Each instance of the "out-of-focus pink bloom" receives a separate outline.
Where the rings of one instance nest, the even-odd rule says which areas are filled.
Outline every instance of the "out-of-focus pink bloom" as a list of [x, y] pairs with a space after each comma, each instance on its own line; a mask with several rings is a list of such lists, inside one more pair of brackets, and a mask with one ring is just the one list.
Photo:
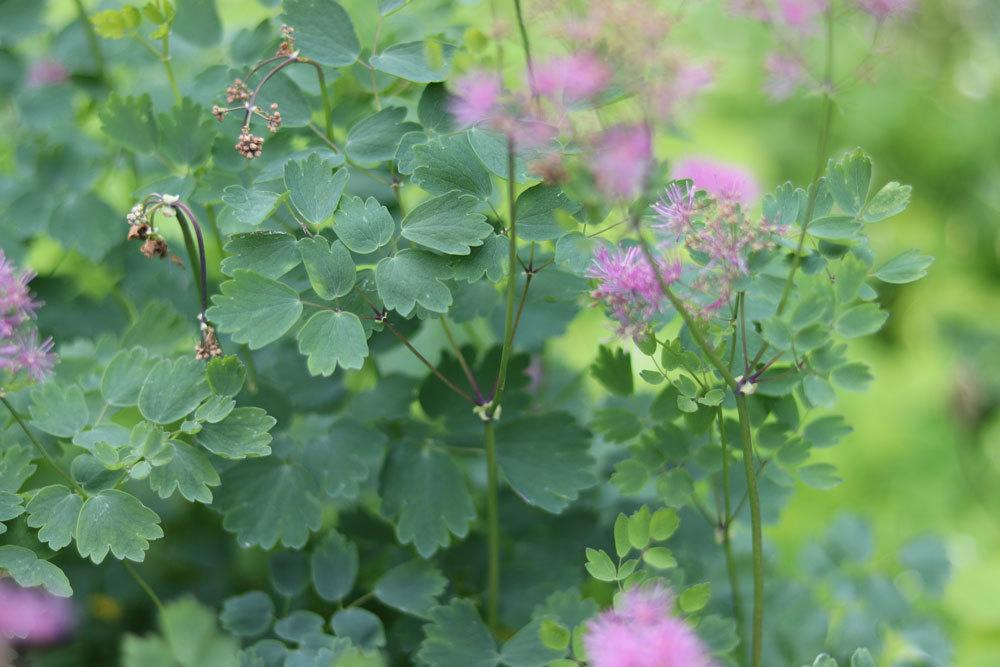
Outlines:
[[557, 103], [571, 104], [593, 98], [607, 87], [612, 77], [610, 68], [592, 53], [583, 52], [572, 55], [554, 58], [534, 66], [531, 78], [531, 86], [534, 93], [548, 98]]
[[729, 5], [729, 9], [730, 13], [736, 16], [743, 16], [764, 22], [772, 20], [772, 15], [767, 3], [763, 0], [730, 0]]
[[913, 0], [857, 0], [857, 4], [860, 9], [881, 21], [894, 16], [900, 16], [908, 12], [912, 9], [914, 4]]
[[688, 188], [673, 182], [666, 189], [662, 198], [651, 206], [659, 216], [661, 221], [653, 226], [671, 233], [676, 240], [692, 230], [693, 218], [697, 209], [695, 195], [696, 190], [692, 187]]
[[26, 589], [18, 586], [7, 579], [0, 579], [0, 639], [20, 644], [39, 645], [51, 644], [65, 637], [72, 631], [74, 624], [73, 608], [70, 599], [57, 597], [41, 589]]
[[[592, 264], [586, 275], [599, 281], [597, 288], [590, 295], [603, 304], [619, 324], [619, 333], [632, 335], [643, 331], [648, 324], [648, 320], [660, 310], [664, 297], [657, 275], [640, 249], [634, 246], [627, 249], [617, 248], [610, 249], [602, 245], [595, 251]], [[680, 262], [659, 260], [657, 268], [665, 284], [670, 284], [679, 279], [681, 270]]]
[[591, 667], [710, 667], [714, 664], [705, 646], [692, 628], [683, 620], [671, 614], [672, 599], [669, 591], [658, 585], [647, 589], [633, 589], [624, 594], [615, 608], [604, 612], [588, 624], [584, 642]]
[[474, 125], [490, 119], [498, 112], [499, 108], [502, 89], [501, 83], [495, 75], [483, 72], [475, 72], [467, 75], [458, 80], [455, 85], [455, 94], [450, 100], [449, 109], [459, 125], [464, 127]]
[[642, 189], [649, 169], [652, 157], [652, 147], [650, 133], [647, 127], [640, 125], [617, 125], [603, 132], [596, 140], [591, 166], [598, 188], [609, 197], [627, 199], [638, 195]]
[[696, 189], [704, 190], [718, 200], [747, 205], [756, 199], [759, 193], [759, 187], [751, 174], [740, 167], [704, 158], [688, 158], [676, 166], [672, 175], [675, 180], [689, 179], [693, 182]]
[[25, 372], [34, 380], [39, 382], [45, 379], [53, 369], [56, 360], [52, 352], [55, 343], [51, 337], [39, 342], [37, 330], [29, 329], [27, 333], [18, 335], [11, 344], [0, 345], [0, 368], [14, 372]]
[[778, 5], [782, 22], [791, 28], [804, 33], [809, 33], [816, 29], [819, 16], [827, 9], [827, 0], [778, 0]]
[[60, 84], [68, 80], [69, 73], [62, 63], [57, 60], [51, 59], [43, 59], [33, 63], [28, 72], [26, 79], [26, 85], [31, 88]]
[[766, 74], [764, 89], [772, 100], [779, 101], [784, 100], [792, 96], [806, 78], [806, 70], [799, 59], [788, 55], [777, 53], [770, 53], [765, 60], [765, 70]]
[[32, 298], [27, 285], [36, 275], [31, 271], [17, 272], [14, 266], [0, 249], [0, 370], [15, 375], [23, 372], [36, 381], [41, 381], [51, 370], [56, 362], [52, 352], [54, 344], [50, 337], [40, 343], [32, 319], [41, 304]]

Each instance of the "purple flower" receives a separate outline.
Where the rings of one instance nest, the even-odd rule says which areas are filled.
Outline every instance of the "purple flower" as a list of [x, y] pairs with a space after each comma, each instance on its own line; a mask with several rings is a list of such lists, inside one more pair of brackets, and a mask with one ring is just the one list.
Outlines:
[[679, 180], [688, 179], [692, 181], [696, 189], [706, 191], [718, 200], [733, 203], [747, 205], [756, 199], [759, 193], [759, 187], [753, 177], [745, 170], [736, 166], [703, 158], [688, 158], [676, 166], [673, 173], [673, 178]]
[[770, 53], [765, 60], [765, 68], [766, 76], [764, 88], [773, 101], [780, 101], [789, 98], [803, 82], [806, 76], [806, 70], [799, 59], [792, 56], [776, 53]]
[[818, 18], [827, 8], [827, 0], [778, 0], [779, 11], [782, 22], [789, 27], [802, 33], [812, 33], [817, 28]]
[[36, 274], [29, 271], [19, 273], [0, 249], [0, 370], [12, 376], [24, 373], [36, 381], [43, 380], [53, 368], [56, 359], [52, 352], [54, 344], [51, 337], [39, 343], [38, 333], [33, 324], [33, 317], [41, 304], [32, 298], [27, 286]]
[[661, 222], [653, 226], [668, 231], [678, 239], [691, 230], [693, 218], [696, 210], [695, 188], [685, 187], [677, 183], [671, 183], [666, 189], [663, 197], [657, 202], [652, 205], [653, 210], [660, 216]]
[[692, 628], [683, 620], [671, 615], [672, 597], [669, 591], [660, 585], [644, 589], [633, 589], [623, 594], [613, 609], [604, 612], [589, 623], [583, 639], [591, 667], [712, 667], [713, 663], [705, 646]]
[[592, 98], [606, 88], [612, 77], [611, 69], [591, 53], [583, 52], [575, 54], [551, 59], [534, 67], [531, 78], [531, 87], [535, 94], [546, 97], [559, 104], [571, 104]]
[[450, 100], [449, 109], [459, 125], [464, 127], [473, 125], [492, 119], [499, 109], [502, 89], [500, 80], [494, 75], [483, 72], [475, 72], [467, 75], [458, 80], [455, 85], [455, 95]]
[[893, 16], [900, 16], [910, 11], [913, 7], [913, 0], [857, 0], [857, 4], [860, 9], [881, 21], [885, 20]]
[[[592, 264], [586, 275], [599, 281], [591, 296], [603, 304], [619, 324], [619, 333], [632, 335], [643, 331], [648, 324], [648, 320], [659, 311], [663, 304], [664, 296], [657, 276], [647, 259], [638, 247], [610, 249], [602, 245], [595, 251]], [[657, 268], [665, 284], [674, 283], [680, 276], [680, 263], [659, 260]]]
[[591, 166], [598, 187], [606, 196], [625, 199], [634, 197], [641, 192], [649, 169], [652, 157], [652, 147], [650, 133], [647, 127], [640, 125], [618, 125], [607, 130], [596, 138]]
[[69, 599], [57, 597], [41, 589], [31, 588], [22, 588], [5, 579], [0, 579], [0, 639], [22, 644], [37, 645], [51, 644], [67, 636], [74, 626], [74, 617], [72, 604]]

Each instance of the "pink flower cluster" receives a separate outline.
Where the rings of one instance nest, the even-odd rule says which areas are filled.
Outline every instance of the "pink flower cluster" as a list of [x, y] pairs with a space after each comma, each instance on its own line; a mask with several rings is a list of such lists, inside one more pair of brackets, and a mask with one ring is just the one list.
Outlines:
[[[609, 249], [605, 246], [599, 246], [594, 255], [592, 264], [587, 273], [588, 277], [598, 280], [598, 286], [590, 293], [593, 298], [604, 305], [608, 311], [619, 323], [619, 333], [623, 335], [636, 335], [645, 331], [651, 318], [662, 308], [664, 297], [660, 283], [650, 263], [638, 247]], [[681, 267], [679, 262], [659, 260], [657, 270], [665, 284], [670, 284], [680, 279]]]
[[60, 640], [70, 633], [74, 625], [73, 605], [69, 599], [57, 597], [41, 589], [20, 587], [6, 579], [0, 579], [0, 643], [7, 642], [34, 645], [46, 645]]
[[603, 613], [589, 623], [583, 639], [591, 667], [712, 667], [713, 663], [704, 644], [688, 624], [671, 613], [673, 602], [671, 593], [662, 586], [658, 585], [644, 589], [637, 588], [624, 593], [614, 608]]
[[860, 9], [880, 21], [884, 21], [890, 18], [903, 16], [912, 10], [914, 5], [914, 0], [857, 0], [857, 4]]
[[52, 350], [54, 345], [51, 338], [39, 342], [38, 333], [33, 324], [34, 313], [41, 304], [33, 299], [27, 287], [36, 274], [29, 271], [17, 272], [14, 266], [0, 249], [0, 372], [5, 371], [12, 376], [24, 373], [36, 381], [41, 381], [53, 368], [55, 360]]

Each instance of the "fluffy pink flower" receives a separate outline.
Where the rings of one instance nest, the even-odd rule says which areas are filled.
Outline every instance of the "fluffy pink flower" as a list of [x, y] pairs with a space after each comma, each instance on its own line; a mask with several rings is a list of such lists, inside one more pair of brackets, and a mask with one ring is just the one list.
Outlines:
[[39, 343], [37, 331], [34, 327], [32, 320], [36, 311], [41, 304], [33, 299], [27, 286], [35, 275], [32, 271], [18, 272], [0, 249], [0, 370], [15, 375], [23, 372], [38, 382], [44, 378], [54, 366], [53, 343], [51, 338]]
[[607, 130], [598, 137], [594, 148], [591, 169], [594, 174], [598, 188], [606, 195], [610, 197], [626, 199], [634, 197], [641, 192], [649, 169], [652, 157], [652, 148], [649, 130], [644, 126], [618, 125]]
[[489, 120], [498, 112], [502, 90], [501, 83], [495, 75], [482, 72], [467, 74], [455, 83], [455, 95], [450, 99], [449, 108], [457, 123], [461, 126], [466, 127]]
[[764, 89], [772, 100], [779, 101], [789, 98], [803, 82], [806, 77], [806, 71], [800, 60], [794, 57], [778, 53], [772, 53], [767, 56], [764, 67], [766, 74]]
[[[634, 246], [627, 249], [616, 248], [612, 249], [602, 245], [598, 247], [587, 275], [598, 280], [599, 284], [591, 294], [594, 299], [603, 303], [609, 312], [619, 322], [619, 333], [626, 334], [637, 333], [645, 328], [649, 319], [659, 311], [663, 303], [664, 296], [656, 274], [640, 249]], [[680, 263], [660, 260], [657, 267], [665, 283], [670, 284], [680, 277]]]
[[704, 645], [693, 629], [684, 621], [671, 614], [672, 598], [667, 590], [658, 585], [648, 589], [634, 589], [625, 593], [614, 609], [606, 611], [589, 623], [583, 639], [591, 667], [711, 667], [713, 663]]
[[3, 578], [0, 582], [0, 639], [24, 644], [39, 645], [51, 644], [65, 637], [73, 629], [74, 621], [72, 604], [69, 599], [56, 597], [40, 589], [24, 589]]
[[554, 58], [534, 66], [531, 78], [531, 88], [537, 94], [551, 99], [557, 103], [571, 104], [592, 98], [606, 88], [612, 77], [611, 69], [592, 53], [582, 52], [568, 56]]
[[673, 182], [666, 189], [662, 198], [652, 205], [653, 210], [660, 216], [660, 222], [653, 225], [670, 233], [678, 239], [687, 233], [692, 229], [693, 218], [696, 212], [695, 188], [687, 188]]
[[863, 11], [882, 21], [894, 16], [900, 16], [910, 11], [913, 7], [913, 0], [857, 0], [858, 7]]
[[756, 199], [759, 193], [759, 187], [752, 175], [740, 167], [703, 158], [688, 158], [676, 166], [672, 177], [677, 180], [688, 179], [692, 181], [696, 189], [706, 191], [718, 200], [747, 205]]
[[779, 11], [782, 22], [789, 27], [803, 33], [813, 32], [817, 26], [819, 16], [826, 10], [827, 0], [778, 0]]

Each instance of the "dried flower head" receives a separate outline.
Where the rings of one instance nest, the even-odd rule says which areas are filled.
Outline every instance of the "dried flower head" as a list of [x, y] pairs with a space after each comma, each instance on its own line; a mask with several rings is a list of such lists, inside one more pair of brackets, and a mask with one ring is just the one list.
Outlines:
[[54, 366], [56, 359], [52, 352], [54, 344], [51, 338], [40, 341], [37, 330], [34, 325], [34, 317], [41, 304], [32, 297], [28, 287], [35, 274], [30, 271], [19, 272], [0, 249], [0, 370], [13, 377], [23, 374], [36, 381], [42, 381]]
[[217, 105], [213, 105], [211, 113], [219, 122], [222, 122], [229, 110], [224, 108]]
[[214, 327], [202, 320], [200, 324], [201, 336], [201, 341], [195, 348], [195, 358], [198, 360], [208, 360], [222, 355], [222, 350], [218, 340]]
[[243, 81], [237, 77], [231, 85], [226, 88], [226, 99], [228, 103], [232, 103], [236, 101], [241, 101], [249, 99], [250, 95], [250, 91]]
[[154, 257], [165, 258], [169, 256], [169, 248], [167, 242], [163, 237], [156, 235], [151, 235], [146, 238], [144, 242], [140, 247], [140, 252], [149, 259]]
[[281, 28], [282, 41], [276, 53], [277, 56], [287, 56], [292, 55], [295, 51], [295, 29], [289, 25], [283, 24]]
[[643, 589], [633, 589], [621, 595], [615, 607], [604, 612], [589, 623], [584, 638], [585, 647], [592, 667], [710, 667], [714, 664], [707, 649], [693, 629], [685, 621], [671, 614], [672, 596], [668, 590], [659, 585]]
[[270, 108], [272, 113], [265, 115], [269, 132], [274, 133], [280, 128], [282, 120], [280, 112], [277, 103], [271, 103]]
[[259, 157], [262, 153], [262, 148], [264, 141], [263, 137], [253, 135], [248, 128], [244, 127], [235, 146], [235, 150], [246, 159], [253, 159]]

